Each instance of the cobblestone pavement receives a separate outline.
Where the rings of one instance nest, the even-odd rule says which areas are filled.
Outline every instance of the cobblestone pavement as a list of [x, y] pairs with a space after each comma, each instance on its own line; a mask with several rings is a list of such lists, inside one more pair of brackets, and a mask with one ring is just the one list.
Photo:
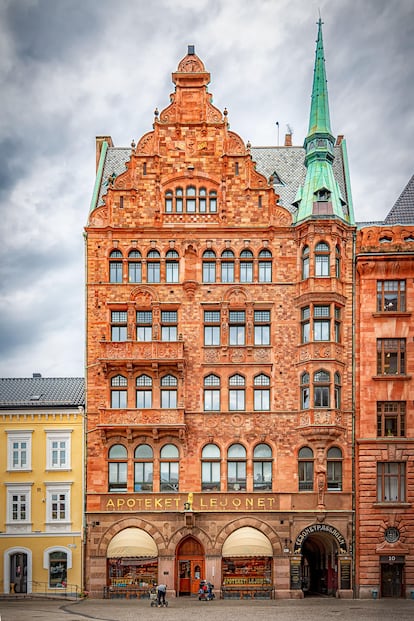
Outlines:
[[125, 600], [97, 600], [91, 599], [74, 602], [70, 601], [31, 599], [17, 600], [0, 600], [0, 621], [85, 621], [89, 620], [102, 621], [159, 621], [181, 621], [189, 618], [198, 621], [265, 621], [272, 619], [276, 621], [367, 621], [414, 621], [414, 600], [344, 600], [329, 598], [317, 598], [297, 600], [247, 601], [215, 600], [209, 603], [181, 598], [170, 599], [168, 608], [151, 608], [148, 600], [129, 601]]

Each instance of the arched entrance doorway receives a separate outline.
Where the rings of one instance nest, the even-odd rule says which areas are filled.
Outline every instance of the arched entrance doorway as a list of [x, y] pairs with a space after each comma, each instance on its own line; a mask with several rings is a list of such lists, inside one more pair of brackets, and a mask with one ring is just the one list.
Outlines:
[[346, 541], [336, 528], [327, 524], [315, 524], [304, 529], [298, 536], [295, 543], [295, 554], [301, 554], [300, 577], [300, 584], [305, 596], [336, 596], [338, 589], [338, 558], [341, 553], [346, 552]]
[[19, 551], [14, 553], [10, 555], [10, 593], [27, 593], [27, 554], [23, 552]]
[[200, 586], [200, 580], [205, 579], [205, 556], [204, 549], [201, 543], [193, 537], [189, 536], [182, 541], [178, 546], [176, 555], [177, 561], [177, 592], [179, 596], [189, 596], [197, 594]]

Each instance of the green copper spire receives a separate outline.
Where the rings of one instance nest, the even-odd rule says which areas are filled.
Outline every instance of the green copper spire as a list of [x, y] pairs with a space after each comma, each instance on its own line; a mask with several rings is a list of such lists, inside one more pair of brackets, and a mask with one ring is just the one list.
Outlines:
[[[331, 132], [327, 84], [322, 33], [322, 22], [319, 18], [313, 81], [309, 126], [308, 133], [304, 141], [305, 155], [306, 177], [303, 186], [299, 187], [294, 204], [298, 206], [296, 217], [296, 223], [310, 217], [338, 217], [350, 223], [353, 218], [351, 212], [341, 194], [339, 186], [335, 178], [333, 168], [335, 139]], [[341, 151], [346, 158], [346, 150]], [[343, 162], [346, 167], [347, 162]]]

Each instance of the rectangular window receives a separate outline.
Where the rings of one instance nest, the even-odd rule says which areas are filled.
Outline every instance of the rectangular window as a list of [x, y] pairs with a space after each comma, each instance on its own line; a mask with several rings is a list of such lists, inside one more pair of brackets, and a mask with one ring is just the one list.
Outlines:
[[301, 311], [301, 343], [308, 343], [310, 340], [310, 307], [304, 307]]
[[313, 468], [314, 466], [313, 461], [299, 461], [298, 467], [299, 469], [299, 491], [313, 491]]
[[26, 485], [5, 483], [7, 490], [7, 512], [6, 533], [14, 533], [31, 532], [31, 485]]
[[111, 340], [116, 342], [127, 341], [127, 311], [111, 311]]
[[204, 346], [220, 346], [220, 311], [204, 311]]
[[271, 261], [259, 261], [259, 282], [271, 283], [272, 279], [272, 265]]
[[60, 485], [52, 484], [46, 488], [46, 521], [50, 523], [70, 523], [70, 487], [67, 485]]
[[113, 283], [122, 283], [122, 262], [120, 261], [111, 261], [110, 264], [110, 282]]
[[405, 502], [405, 480], [406, 466], [405, 462], [381, 462], [377, 464], [377, 498], [378, 502]]
[[127, 391], [125, 390], [116, 390], [112, 389], [111, 392], [111, 408], [116, 409], [125, 409], [127, 406]]
[[377, 282], [377, 312], [404, 312], [406, 308], [406, 280], [381, 280]]
[[203, 283], [215, 283], [216, 281], [216, 264], [215, 262], [207, 261], [203, 261]]
[[152, 407], [152, 390], [150, 389], [141, 389], [136, 391], [136, 407], [139, 409], [147, 409]]
[[327, 487], [328, 491], [342, 491], [342, 461], [327, 461]]
[[178, 315], [177, 311], [161, 311], [161, 341], [177, 341], [177, 327]]
[[161, 408], [171, 409], [175, 409], [177, 406], [177, 391], [171, 389], [167, 390], [163, 389], [162, 391], [161, 389]]
[[245, 311], [229, 311], [229, 344], [235, 346], [245, 345]]
[[178, 491], [179, 485], [179, 462], [160, 462], [160, 492], [174, 492]]
[[259, 411], [261, 410], [266, 411], [270, 410], [270, 389], [258, 389], [254, 388], [254, 410]]
[[405, 351], [406, 339], [377, 339], [377, 375], [405, 375]]
[[245, 389], [229, 389], [229, 411], [245, 411]]
[[315, 276], [318, 277], [325, 277], [329, 276], [329, 255], [315, 255]]
[[385, 402], [377, 402], [377, 437], [405, 437], [405, 423], [406, 403], [401, 401], [389, 401]]
[[137, 311], [136, 316], [136, 335], [137, 341], [143, 342], [152, 340], [152, 311]]
[[160, 281], [160, 264], [157, 260], [156, 262], [148, 262], [147, 265], [147, 282], [150, 283], [159, 283]]
[[222, 262], [221, 265], [221, 282], [224, 283], [230, 283], [234, 282], [234, 262]]
[[166, 282], [169, 283], [178, 283], [179, 281], [179, 265], [178, 261], [167, 261], [166, 264]]
[[202, 462], [202, 490], [206, 491], [211, 490], [220, 490], [220, 462]]
[[58, 431], [48, 432], [46, 430], [46, 448], [47, 452], [46, 457], [46, 470], [67, 470], [71, 468], [71, 462], [70, 458], [71, 448], [71, 434], [67, 431], [62, 432]]
[[204, 411], [220, 411], [220, 389], [204, 389]]
[[261, 311], [254, 311], [254, 345], [270, 345], [270, 310], [263, 310]]
[[109, 478], [109, 491], [126, 492], [127, 490], [127, 463], [123, 462], [111, 462], [108, 464], [109, 468], [108, 474]]
[[313, 323], [314, 339], [316, 341], [330, 341], [330, 306], [314, 306], [314, 319]]
[[314, 385], [314, 407], [317, 408], [329, 407], [329, 386], [320, 386]]
[[253, 264], [254, 263], [245, 261], [240, 263], [240, 282], [244, 283], [248, 283], [253, 282]]
[[138, 283], [142, 282], [142, 269], [141, 262], [131, 262], [131, 260], [128, 264], [128, 278], [130, 283]]
[[7, 432], [8, 441], [7, 450], [7, 470], [20, 470], [24, 471], [31, 470], [31, 454], [32, 432], [30, 431], [20, 432], [15, 431], [11, 432]]
[[334, 336], [335, 342], [341, 342], [341, 310], [339, 307], [335, 307], [335, 311]]
[[242, 461], [238, 462], [228, 461], [228, 480], [227, 484], [228, 488], [228, 491], [244, 491], [246, 488], [246, 462]]

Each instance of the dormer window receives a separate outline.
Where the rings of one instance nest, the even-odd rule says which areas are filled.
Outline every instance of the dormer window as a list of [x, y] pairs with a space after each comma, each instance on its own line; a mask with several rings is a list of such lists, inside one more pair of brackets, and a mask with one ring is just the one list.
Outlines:
[[325, 188], [322, 188], [316, 192], [316, 200], [319, 202], [325, 202], [329, 200], [331, 195], [330, 191]]

